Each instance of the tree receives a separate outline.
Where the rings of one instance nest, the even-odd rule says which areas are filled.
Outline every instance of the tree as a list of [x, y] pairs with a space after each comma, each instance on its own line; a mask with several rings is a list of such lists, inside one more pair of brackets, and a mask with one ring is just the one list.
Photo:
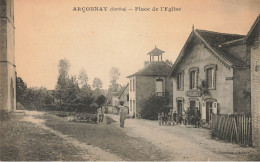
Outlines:
[[58, 69], [59, 73], [58, 79], [55, 90], [55, 97], [59, 100], [60, 104], [60, 108], [61, 108], [62, 102], [64, 99], [66, 95], [67, 82], [69, 78], [68, 76], [68, 72], [70, 67], [70, 65], [69, 61], [65, 58], [59, 61]]
[[148, 99], [144, 100], [143, 99], [142, 105], [143, 103], [142, 107], [141, 112], [140, 111], [142, 117], [146, 119], [153, 119], [151, 120], [157, 119], [158, 113], [163, 113], [161, 112], [168, 113], [170, 111], [170, 107], [168, 105], [170, 101], [169, 97], [164, 97], [153, 95], [151, 95]]
[[27, 85], [23, 80], [21, 77], [17, 77], [16, 82], [16, 98], [17, 102], [20, 102], [21, 104], [22, 100], [23, 102], [26, 96]]
[[81, 112], [84, 111], [92, 112], [96, 112], [96, 110], [90, 110], [90, 105], [94, 102], [95, 98], [94, 99], [93, 93], [90, 86], [88, 85], [83, 85], [83, 86], [80, 90], [78, 95], [77, 96], [77, 103], [79, 103], [78, 106], [77, 110]]
[[95, 77], [92, 84], [93, 89], [101, 89], [103, 84], [103, 83], [100, 78], [96, 77]]
[[173, 65], [172, 61], [167, 59], [164, 61], [171, 66]]
[[110, 92], [117, 92], [120, 87], [120, 86], [117, 82], [120, 76], [119, 68], [115, 67], [112, 67], [110, 70], [109, 75], [110, 79], [110, 83], [109, 88]]
[[81, 69], [80, 73], [78, 77], [79, 83], [79, 84], [82, 88], [85, 84], [86, 86], [88, 81], [88, 76], [85, 69]]
[[99, 96], [96, 100], [96, 102], [99, 107], [105, 103], [106, 101], [106, 97], [103, 95]]

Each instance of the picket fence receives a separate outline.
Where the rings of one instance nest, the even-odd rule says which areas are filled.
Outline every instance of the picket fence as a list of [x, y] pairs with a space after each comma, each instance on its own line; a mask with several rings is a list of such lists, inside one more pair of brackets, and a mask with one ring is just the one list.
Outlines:
[[229, 115], [217, 114], [212, 114], [211, 127], [212, 133], [212, 137], [213, 137], [231, 142], [239, 143], [240, 144], [252, 146], [252, 120], [250, 115], [244, 114], [235, 114]]

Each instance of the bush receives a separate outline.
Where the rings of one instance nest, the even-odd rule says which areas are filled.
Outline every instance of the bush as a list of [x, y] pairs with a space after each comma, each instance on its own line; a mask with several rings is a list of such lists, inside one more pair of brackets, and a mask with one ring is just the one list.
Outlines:
[[170, 100], [169, 97], [162, 96], [158, 96], [152, 95], [147, 100], [143, 101], [143, 105], [140, 114], [141, 112], [141, 116], [146, 119], [154, 120], [158, 118], [158, 113], [165, 112], [163, 113], [168, 113], [170, 111], [171, 107], [168, 106]]

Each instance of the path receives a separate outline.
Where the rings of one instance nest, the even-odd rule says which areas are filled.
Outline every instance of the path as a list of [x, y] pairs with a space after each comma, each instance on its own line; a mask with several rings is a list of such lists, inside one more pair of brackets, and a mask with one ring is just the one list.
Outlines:
[[[241, 147], [236, 144], [227, 143], [220, 141], [214, 140], [210, 138], [210, 131], [206, 129], [200, 128], [188, 128], [184, 125], [170, 126], [159, 126], [156, 121], [143, 120], [127, 119], [124, 130], [129, 135], [135, 137], [142, 137], [155, 145], [159, 147], [163, 150], [168, 153], [172, 160], [184, 161], [192, 160], [205, 161], [203, 160], [212, 161], [245, 160], [249, 160], [250, 156], [259, 155], [256, 149], [249, 147]], [[119, 122], [119, 116], [109, 114], [110, 117]], [[120, 125], [117, 123], [118, 127]]]
[[122, 160], [122, 159], [115, 155], [109, 152], [107, 152], [103, 150], [98, 147], [95, 147], [79, 141], [76, 139], [63, 134], [45, 125], [45, 120], [36, 118], [36, 116], [40, 116], [44, 114], [42, 112], [32, 111], [25, 111], [26, 115], [23, 119], [23, 121], [26, 121], [31, 122], [35, 124], [41, 128], [49, 131], [49, 132], [54, 134], [62, 138], [68, 143], [73, 145], [81, 150], [79, 154], [82, 158], [86, 160], [97, 161], [118, 161]]

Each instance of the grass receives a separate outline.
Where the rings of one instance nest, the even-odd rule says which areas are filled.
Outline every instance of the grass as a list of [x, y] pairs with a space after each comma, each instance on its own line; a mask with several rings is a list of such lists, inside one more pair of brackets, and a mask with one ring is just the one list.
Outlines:
[[21, 161], [56, 160], [54, 161], [61, 160], [84, 160], [79, 156], [77, 156], [78, 150], [73, 146], [63, 142], [61, 138], [47, 131], [42, 129], [31, 123], [19, 120], [23, 118], [24, 114], [16, 114], [12, 113], [5, 116], [5, 120], [1, 120], [0, 127], [0, 138], [1, 136], [0, 145], [0, 160], [3, 161], [17, 160]]
[[73, 137], [82, 142], [95, 146], [99, 147], [104, 150], [108, 150], [112, 153], [117, 155], [125, 160], [167, 160], [167, 154], [158, 149], [158, 148], [149, 142], [144, 140], [143, 138], [131, 137], [127, 136], [123, 129], [115, 126], [113, 119], [107, 118], [103, 124], [93, 124], [83, 123], [69, 122], [64, 118], [59, 117], [54, 115], [46, 114], [42, 117], [46, 120], [46, 125], [62, 133]]

